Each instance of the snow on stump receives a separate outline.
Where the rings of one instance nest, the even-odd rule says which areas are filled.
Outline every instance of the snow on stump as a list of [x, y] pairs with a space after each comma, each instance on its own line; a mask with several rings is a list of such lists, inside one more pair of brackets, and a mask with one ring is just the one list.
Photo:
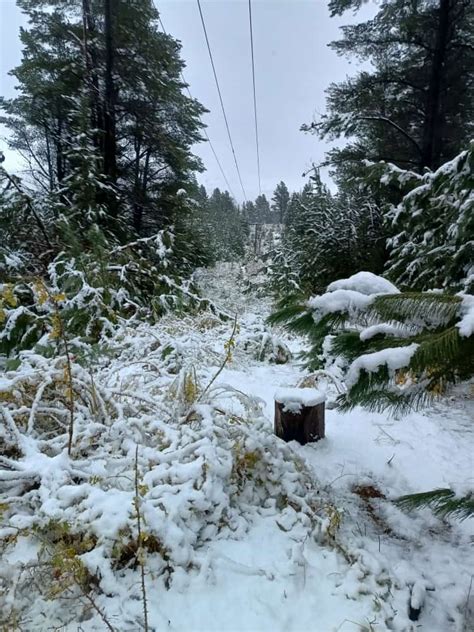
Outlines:
[[303, 445], [307, 443], [317, 441], [325, 436], [325, 393], [313, 388], [285, 388], [278, 390], [275, 394], [275, 410], [274, 431], [277, 436], [287, 442], [295, 440]]

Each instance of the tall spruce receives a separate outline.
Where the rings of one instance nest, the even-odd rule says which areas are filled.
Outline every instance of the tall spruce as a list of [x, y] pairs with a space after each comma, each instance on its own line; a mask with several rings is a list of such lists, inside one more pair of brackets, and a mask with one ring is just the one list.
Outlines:
[[267, 198], [266, 198], [265, 194], [260, 194], [255, 201], [255, 223], [262, 224], [272, 223], [272, 215], [270, 205]]
[[277, 186], [274, 192], [272, 199], [272, 203], [271, 207], [274, 214], [274, 221], [277, 223], [283, 224], [285, 220], [288, 211], [288, 207], [290, 199], [290, 195], [287, 186], [282, 180]]
[[241, 214], [239, 209], [229, 192], [216, 188], [208, 200], [208, 209], [210, 225], [212, 249], [216, 259], [226, 261], [235, 260], [244, 255], [245, 239], [246, 235], [244, 218]]

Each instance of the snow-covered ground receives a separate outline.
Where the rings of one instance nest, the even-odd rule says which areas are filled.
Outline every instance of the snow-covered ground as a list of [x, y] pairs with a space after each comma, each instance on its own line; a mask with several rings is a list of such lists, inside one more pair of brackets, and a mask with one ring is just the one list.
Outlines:
[[[263, 548], [256, 557], [253, 538], [234, 544], [234, 559], [260, 560], [260, 579], [253, 582], [252, 598], [246, 597], [245, 619], [224, 620], [215, 629], [238, 630], [313, 630], [318, 631], [373, 629], [444, 631], [474, 629], [473, 548], [474, 522], [454, 523], [435, 518], [429, 509], [407, 515], [395, 507], [389, 500], [405, 494], [445, 487], [462, 490], [474, 484], [474, 400], [465, 390], [456, 397], [433, 408], [397, 419], [359, 409], [348, 413], [326, 410], [326, 439], [303, 447], [293, 442], [292, 449], [312, 470], [316, 485], [329, 491], [342, 516], [338, 540], [354, 562], [347, 566], [337, 556], [307, 542], [300, 543], [300, 572], [285, 574], [280, 567], [278, 585], [270, 586], [266, 577], [281, 552], [281, 533], [275, 532], [275, 545], [268, 530], [262, 541]], [[295, 386], [304, 374], [300, 363], [295, 360], [283, 365], [252, 363], [243, 368], [227, 368], [220, 378], [244, 392], [262, 399], [268, 423], [272, 424], [275, 392], [281, 386]], [[249, 299], [246, 306], [238, 295], [235, 299], [241, 312], [242, 330], [249, 323], [262, 322], [270, 306]], [[417, 622], [412, 624], [406, 616], [414, 585], [415, 593], [422, 587], [424, 607]], [[305, 343], [301, 340], [290, 338], [279, 330], [279, 334], [296, 356]], [[229, 283], [218, 285], [232, 296]], [[273, 551], [265, 565], [263, 557], [268, 550]]]
[[[219, 373], [234, 323], [220, 323], [210, 315], [168, 317], [151, 332], [169, 352], [163, 354], [169, 370], [150, 376], [156, 355], [149, 333], [104, 369], [110, 389], [114, 373], [117, 396], [132, 384], [138, 397], [150, 398], [173, 383], [184, 392], [194, 382], [178, 376], [194, 375], [193, 380], [203, 386], [212, 382], [213, 410], [232, 415], [235, 437], [242, 433], [241, 488], [223, 497], [219, 485], [230, 479], [221, 470], [226, 462], [218, 441], [230, 431], [225, 425], [213, 427], [215, 452], [209, 456], [202, 431], [193, 427], [169, 430], [160, 464], [142, 477], [150, 490], [156, 483], [158, 507], [166, 507], [167, 532], [162, 537], [183, 551], [183, 561], [175, 551], [172, 574], [151, 559], [145, 574], [150, 630], [181, 632], [269, 632], [402, 631], [449, 632], [473, 630], [474, 602], [472, 536], [473, 521], [457, 522], [436, 518], [428, 508], [407, 515], [390, 501], [400, 495], [442, 487], [461, 488], [474, 477], [474, 403], [465, 391], [432, 409], [397, 419], [359, 409], [343, 414], [327, 406], [325, 440], [310, 445], [285, 444], [272, 435], [275, 391], [297, 385], [306, 374], [297, 357], [305, 342], [264, 324], [271, 307], [266, 299], [242, 292], [239, 266], [229, 264], [198, 274], [203, 293], [231, 314], [237, 314], [238, 327], [231, 359]], [[103, 575], [105, 590], [96, 603], [115, 631], [142, 630], [139, 572], [125, 568], [120, 582]], [[29, 605], [21, 630], [103, 630], [105, 625], [94, 609], [80, 622], [67, 612], [67, 600], [52, 602], [42, 598]], [[5, 552], [3, 563], [15, 578], [15, 564], [35, 561], [38, 549], [29, 538], [21, 538]], [[185, 489], [187, 472], [194, 485], [185, 493], [201, 504], [198, 518], [181, 504], [173, 488]], [[191, 555], [185, 550], [189, 542], [183, 516], [202, 524]], [[228, 502], [227, 528], [213, 530], [212, 512]], [[417, 622], [409, 619], [409, 603], [415, 610], [422, 606]], [[202, 446], [191, 456], [182, 457], [190, 445]], [[253, 467], [267, 468], [250, 477], [245, 472]], [[279, 364], [271, 360], [286, 360], [287, 348], [293, 353], [290, 361]], [[146, 432], [150, 434], [154, 423], [148, 414]], [[204, 481], [197, 482], [196, 469], [202, 468]], [[255, 414], [254, 426], [241, 420]], [[336, 395], [328, 384], [328, 402]], [[216, 471], [209, 464], [205, 459], [216, 459]], [[170, 445], [176, 445], [175, 468]], [[151, 449], [147, 448], [147, 459], [153, 460]], [[200, 413], [206, 421], [204, 402]], [[124, 503], [132, 501], [123, 491]], [[206, 488], [206, 471], [211, 484]], [[210, 537], [201, 536], [206, 528]]]

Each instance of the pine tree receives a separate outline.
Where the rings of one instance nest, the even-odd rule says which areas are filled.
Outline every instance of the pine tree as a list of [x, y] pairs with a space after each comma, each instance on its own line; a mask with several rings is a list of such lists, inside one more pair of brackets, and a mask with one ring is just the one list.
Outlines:
[[463, 152], [433, 173], [429, 172], [422, 176], [409, 172], [401, 171], [390, 166], [377, 166], [385, 186], [397, 186], [406, 192], [401, 203], [393, 208], [387, 217], [390, 231], [393, 236], [388, 242], [390, 253], [386, 274], [399, 286], [420, 290], [439, 288], [449, 292], [462, 290], [468, 292], [474, 292], [474, 141], [468, 150]]
[[272, 285], [277, 296], [281, 298], [296, 291], [305, 294], [320, 291], [330, 282], [342, 276], [349, 275], [370, 265], [374, 272], [382, 271], [384, 259], [384, 238], [382, 228], [382, 215], [377, 207], [366, 202], [361, 195], [357, 201], [342, 192], [333, 197], [321, 181], [319, 174], [316, 171], [300, 194], [294, 194], [289, 201], [282, 238], [271, 266]]
[[202, 168], [200, 161], [191, 152], [191, 146], [200, 140], [202, 105], [184, 94], [181, 74], [183, 63], [179, 56], [180, 44], [158, 30], [158, 13], [149, 0], [106, 2], [95, 0], [76, 0], [66, 3], [55, 0], [19, 0], [19, 5], [30, 20], [29, 27], [21, 32], [24, 54], [21, 65], [11, 73], [19, 80], [20, 96], [2, 104], [7, 115], [1, 120], [12, 130], [11, 147], [24, 153], [29, 161], [31, 176], [45, 190], [56, 191], [71, 171], [70, 145], [79, 126], [77, 104], [86, 86], [88, 91], [92, 141], [99, 160], [98, 169], [104, 177], [106, 185], [98, 190], [97, 199], [111, 217], [113, 226], [117, 217], [138, 234], [145, 236], [173, 223], [182, 211], [177, 191], [192, 182], [194, 172]]
[[228, 261], [237, 259], [244, 255], [244, 246], [246, 236], [244, 219], [240, 213], [238, 208], [228, 191], [221, 192], [217, 187], [213, 192], [208, 201], [209, 213], [211, 228], [211, 235], [212, 249], [217, 260], [221, 260]]
[[[383, 0], [375, 17], [365, 22], [343, 27], [343, 38], [330, 45], [339, 54], [371, 61], [371, 68], [328, 88], [328, 112], [307, 128], [330, 140], [343, 136], [350, 139], [345, 147], [333, 149], [328, 156], [329, 162], [337, 168], [349, 169], [357, 177], [362, 160], [388, 161], [404, 169], [413, 169], [420, 172], [426, 167], [434, 170], [462, 150], [466, 137], [472, 136], [474, 115], [474, 82], [471, 77], [474, 64], [474, 6], [464, 0]], [[331, 0], [330, 5], [331, 15], [339, 15], [347, 10], [360, 8], [361, 0]]]
[[422, 407], [447, 390], [453, 383], [470, 379], [474, 374], [474, 298], [469, 294], [452, 295], [437, 293], [400, 292], [391, 282], [367, 272], [361, 272], [353, 276], [330, 284], [325, 293], [313, 297], [307, 302], [287, 305], [272, 316], [272, 322], [286, 322], [290, 330], [308, 334], [313, 346], [307, 355], [308, 364], [314, 368], [331, 365], [337, 358], [337, 365], [343, 368], [347, 392], [339, 397], [338, 404], [344, 411], [360, 404], [372, 410], [383, 411], [390, 409], [400, 412]]
[[288, 189], [285, 183], [282, 180], [277, 186], [274, 192], [272, 199], [272, 210], [274, 214], [274, 221], [277, 223], [283, 224], [287, 215], [290, 196]]
[[255, 222], [253, 223], [261, 224], [272, 223], [272, 216], [269, 202], [264, 194], [260, 194], [255, 201]]
[[252, 224], [256, 223], [256, 214], [255, 205], [253, 201], [245, 201], [242, 206], [242, 216], [244, 220], [247, 224]]
[[[168, 309], [201, 304], [189, 279], [196, 266], [208, 264], [210, 248], [202, 227], [195, 220], [198, 212], [192, 196], [197, 190], [194, 173], [201, 166], [189, 149], [199, 138], [201, 105], [184, 95], [178, 43], [158, 31], [158, 15], [149, 0], [138, 0], [132, 3], [88, 0], [19, 0], [30, 21], [28, 30], [21, 31], [25, 57], [14, 73], [19, 82], [20, 96], [2, 104], [6, 114], [3, 120], [12, 131], [11, 146], [27, 155], [34, 188], [1, 169], [0, 214], [0, 235], [5, 238], [0, 251], [0, 288], [7, 281], [7, 301], [0, 305], [0, 354], [16, 354], [20, 349], [34, 348], [59, 316], [63, 327], [81, 343], [95, 341], [112, 330], [115, 324], [131, 317], [154, 319]], [[21, 216], [25, 227], [18, 231], [14, 226]]]

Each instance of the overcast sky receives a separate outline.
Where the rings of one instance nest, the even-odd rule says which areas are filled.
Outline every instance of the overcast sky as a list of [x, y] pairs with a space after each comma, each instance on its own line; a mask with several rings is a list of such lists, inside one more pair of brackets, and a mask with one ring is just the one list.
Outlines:
[[[291, 190], [298, 190], [305, 184], [301, 174], [314, 163], [320, 163], [328, 147], [315, 137], [299, 131], [302, 123], [309, 122], [325, 109], [325, 90], [331, 81], [338, 81], [357, 71], [357, 65], [337, 56], [326, 44], [338, 38], [341, 25], [365, 19], [374, 13], [375, 2], [368, 2], [355, 17], [350, 12], [341, 18], [330, 18], [326, 0], [252, 0], [254, 35], [262, 191], [270, 197], [277, 183], [283, 179]], [[248, 0], [201, 0], [202, 7], [233, 140], [247, 198], [254, 199], [258, 193], [253, 107], [248, 10]], [[209, 136], [220, 159], [235, 196], [241, 202], [243, 197], [229, 145], [201, 25], [196, 0], [156, 0], [165, 29], [182, 43], [182, 55], [186, 63], [184, 75], [194, 97], [201, 101], [210, 111], [205, 117]], [[1, 48], [0, 54], [1, 94], [8, 97], [14, 95], [14, 81], [6, 73], [21, 61], [21, 52], [18, 31], [23, 19], [13, 0], [0, 0]], [[200, 179], [207, 188], [227, 188], [210, 149], [204, 142], [195, 148], [207, 169]], [[16, 158], [7, 152], [6, 167], [15, 168]]]

